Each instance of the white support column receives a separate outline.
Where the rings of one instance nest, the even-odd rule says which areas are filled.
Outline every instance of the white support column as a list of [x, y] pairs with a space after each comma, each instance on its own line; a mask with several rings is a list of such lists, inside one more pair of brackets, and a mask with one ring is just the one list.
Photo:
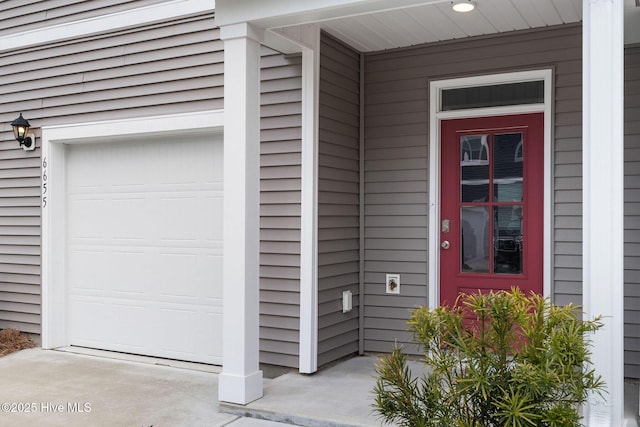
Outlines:
[[318, 108], [320, 53], [320, 28], [314, 24], [304, 27], [306, 42], [302, 51], [302, 68], [303, 82], [302, 93], [303, 115], [301, 197], [301, 220], [300, 301], [300, 340], [299, 371], [303, 373], [312, 373], [317, 371], [318, 342], [318, 262], [317, 218], [318, 190]]
[[622, 426], [624, 397], [623, 358], [623, 240], [624, 236], [623, 221], [623, 124], [623, 56], [624, 52], [623, 27], [623, 0], [583, 0], [583, 303], [587, 319], [602, 314], [605, 327], [589, 338], [593, 339], [592, 358], [596, 371], [603, 376], [608, 393], [602, 398], [595, 394], [590, 397], [585, 408], [585, 420], [587, 426]]
[[261, 33], [246, 23], [221, 27], [221, 37], [224, 41], [224, 71], [225, 75], [224, 98], [225, 115], [224, 136], [223, 281], [223, 370], [219, 377], [219, 401], [246, 404], [261, 397], [263, 393], [263, 382], [262, 373], [259, 369], [259, 189], [260, 167], [259, 163], [260, 139], [260, 43], [263, 37]]

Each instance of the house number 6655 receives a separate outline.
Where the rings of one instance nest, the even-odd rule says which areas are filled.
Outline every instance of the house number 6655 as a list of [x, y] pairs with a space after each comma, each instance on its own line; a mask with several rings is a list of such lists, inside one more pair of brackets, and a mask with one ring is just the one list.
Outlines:
[[42, 178], [42, 209], [46, 208], [47, 204], [47, 162], [46, 157], [43, 158], [42, 167], [43, 171]]

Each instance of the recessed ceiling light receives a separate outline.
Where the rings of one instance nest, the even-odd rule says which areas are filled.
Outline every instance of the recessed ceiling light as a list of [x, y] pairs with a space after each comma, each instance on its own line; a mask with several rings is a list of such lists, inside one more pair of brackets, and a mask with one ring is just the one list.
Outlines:
[[452, 1], [452, 7], [454, 11], [459, 12], [469, 12], [475, 9], [476, 5], [476, 2], [472, 0], [455, 0], [457, 1]]

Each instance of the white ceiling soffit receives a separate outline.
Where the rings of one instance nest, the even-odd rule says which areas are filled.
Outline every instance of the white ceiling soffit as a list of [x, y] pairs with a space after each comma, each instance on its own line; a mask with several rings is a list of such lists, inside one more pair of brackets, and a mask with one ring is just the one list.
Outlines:
[[[474, 11], [466, 13], [453, 12], [449, 1], [432, 4], [426, 4], [321, 21], [322, 29], [362, 52], [378, 51], [427, 43], [476, 36], [581, 22], [583, 0], [476, 0], [477, 6]], [[625, 0], [625, 43], [640, 43], [640, 8], [636, 8], [636, 0]]]
[[476, 10], [466, 13], [459, 13], [452, 10], [450, 2], [418, 6], [322, 22], [322, 28], [326, 31], [363, 52], [376, 51], [425, 43], [519, 30], [580, 22], [582, 14], [582, 0], [477, 0]]

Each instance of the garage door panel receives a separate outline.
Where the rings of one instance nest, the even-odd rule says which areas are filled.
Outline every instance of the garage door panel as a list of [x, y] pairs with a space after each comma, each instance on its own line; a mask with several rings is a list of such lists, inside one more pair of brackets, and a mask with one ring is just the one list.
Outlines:
[[192, 310], [180, 310], [172, 308], [162, 307], [158, 311], [157, 316], [161, 319], [167, 319], [170, 326], [171, 324], [171, 330], [158, 330], [163, 334], [171, 334], [175, 336], [173, 340], [164, 340], [160, 339], [160, 347], [163, 351], [186, 355], [196, 353], [198, 350], [199, 344], [198, 340], [194, 338], [193, 334], [194, 330], [193, 326], [203, 319], [199, 319], [198, 313]]
[[145, 252], [118, 251], [110, 248], [104, 251], [75, 251], [73, 257], [79, 263], [70, 270], [68, 281], [75, 294], [98, 291], [105, 295], [123, 293], [127, 294], [138, 293], [143, 296], [162, 297], [176, 296], [180, 297], [221, 299], [220, 273], [222, 266], [222, 254], [199, 254], [190, 249], [184, 249], [174, 252], [165, 252], [158, 249]]
[[112, 247], [100, 252], [74, 250], [69, 254], [74, 263], [69, 269], [68, 280], [69, 287], [73, 295], [95, 295], [95, 291], [99, 291], [101, 296], [108, 296], [113, 292], [128, 293], [140, 293], [144, 290], [134, 285], [146, 279], [140, 267], [144, 265], [145, 253], [123, 252], [114, 251]]
[[161, 241], [169, 241], [174, 240], [181, 241], [188, 240], [195, 241], [199, 240], [202, 233], [199, 222], [193, 221], [194, 216], [199, 212], [203, 212], [204, 202], [192, 196], [185, 195], [180, 197], [167, 197], [163, 198], [158, 201], [158, 210], [156, 214], [160, 220], [159, 229], [159, 236]]
[[104, 261], [109, 267], [104, 285], [104, 291], [107, 296], [116, 296], [120, 294], [128, 295], [135, 294], [143, 295], [147, 292], [148, 272], [150, 262], [148, 254], [141, 251], [135, 252], [130, 250], [124, 251], [111, 248], [105, 254]]
[[[144, 224], [149, 213], [147, 209], [147, 204], [145, 198], [140, 197], [130, 198], [120, 198], [115, 197], [104, 200], [105, 211], [98, 217], [104, 217], [102, 224], [102, 228], [106, 231], [105, 238], [110, 238], [114, 240], [138, 240], [143, 241], [147, 234], [145, 227], [141, 227], [140, 224]], [[95, 216], [86, 220], [89, 222], [95, 222]]]
[[94, 218], [104, 212], [105, 208], [105, 204], [104, 200], [90, 199], [83, 198], [81, 199], [70, 199], [68, 202], [69, 213], [68, 218], [69, 223], [73, 224], [72, 232], [69, 228], [69, 237], [74, 240], [81, 239], [104, 239], [106, 230], [102, 228], [95, 227], [92, 221], [88, 221], [87, 218]]
[[[172, 324], [176, 327], [174, 333], [177, 339], [170, 341], [164, 341], [162, 350], [165, 356], [180, 359], [188, 359], [191, 357], [184, 357], [190, 354], [203, 353], [209, 357], [218, 360], [219, 364], [220, 357], [217, 349], [221, 348], [222, 342], [222, 313], [207, 313], [205, 310], [193, 313], [176, 311], [167, 311], [163, 312], [162, 316], [168, 316], [174, 319]], [[193, 324], [204, 325], [217, 325], [212, 329], [201, 326], [196, 328], [184, 329]], [[169, 331], [159, 331], [158, 332], [166, 333]], [[190, 333], [184, 333], [187, 329]]]
[[[221, 275], [217, 272], [222, 272], [223, 258], [221, 252], [217, 254], [208, 254], [206, 261], [206, 266], [209, 271], [208, 274], [214, 276], [214, 280], [222, 280]], [[222, 305], [222, 282], [218, 285], [214, 286], [206, 287], [206, 293], [202, 296], [205, 298], [219, 301], [216, 303], [212, 302], [212, 304], [216, 304]]]
[[161, 262], [157, 264], [156, 269], [157, 282], [155, 284], [154, 288], [160, 296], [167, 297], [189, 297], [198, 298], [201, 289], [209, 285], [214, 287], [215, 274], [210, 274], [208, 277], [200, 275], [207, 270], [198, 265], [198, 254], [194, 253], [161, 253], [158, 258]]
[[208, 197], [206, 201], [206, 209], [208, 213], [208, 217], [212, 219], [205, 223], [203, 229], [205, 232], [206, 239], [212, 241], [222, 241], [222, 227], [223, 199], [221, 194], [217, 197]]
[[208, 137], [179, 143], [167, 140], [127, 143], [111, 143], [74, 146], [67, 149], [68, 271], [68, 327], [70, 344], [207, 363], [220, 363], [222, 343], [222, 140]]
[[72, 256], [75, 262], [74, 268], [68, 269], [67, 279], [69, 284], [73, 284], [73, 288], [87, 292], [103, 292], [108, 271], [107, 264], [103, 262], [105, 255], [105, 251], [99, 250], [92, 250], [72, 249]]
[[[130, 352], [140, 352], [144, 350], [146, 344], [144, 339], [140, 340], [132, 338], [136, 335], [148, 337], [148, 325], [134, 322], [144, 313], [145, 309], [142, 305], [115, 303], [110, 299], [95, 300], [80, 298], [72, 298], [71, 302], [74, 307], [68, 318], [70, 335], [74, 337], [74, 344], [110, 350], [124, 351], [126, 346]], [[89, 322], [85, 321], [92, 318], [108, 319], [108, 321], [98, 322]]]
[[[152, 306], [147, 305], [127, 304], [107, 298], [99, 302], [95, 301], [77, 300], [73, 303], [77, 304], [76, 316], [70, 318], [70, 330], [76, 337], [75, 344], [98, 348], [186, 360], [199, 359], [205, 357], [219, 364], [219, 350], [221, 346], [221, 313], [211, 313], [208, 307], [200, 305], [169, 305], [160, 302]], [[110, 318], [109, 323], [99, 324], [84, 323], [80, 321], [88, 316], [102, 316]], [[141, 323], [137, 321], [141, 316], [149, 320]], [[157, 347], [153, 353], [149, 353], [149, 347]], [[217, 325], [211, 329], [205, 325]]]

